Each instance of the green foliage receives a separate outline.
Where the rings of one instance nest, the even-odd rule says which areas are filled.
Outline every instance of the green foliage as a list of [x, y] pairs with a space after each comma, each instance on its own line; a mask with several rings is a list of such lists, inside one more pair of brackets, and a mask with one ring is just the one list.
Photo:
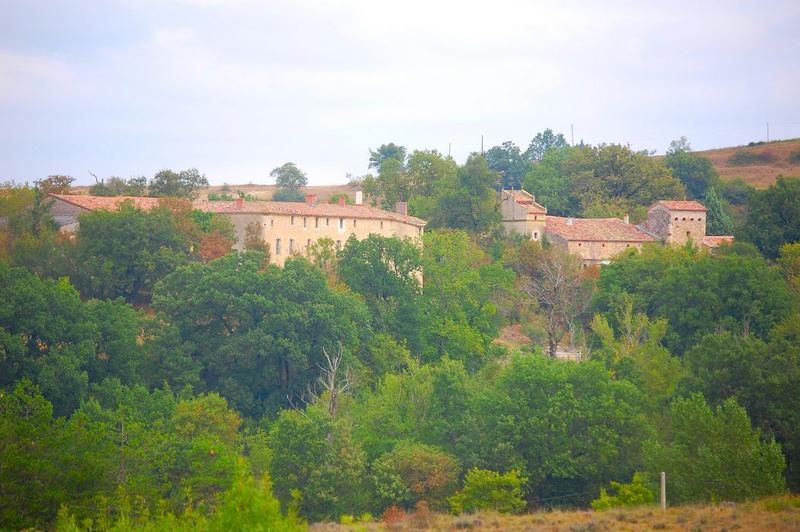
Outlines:
[[331, 195], [329, 199], [329, 203], [334, 204], [338, 204], [339, 200], [343, 198], [345, 202], [345, 204], [350, 205], [354, 205], [355, 201], [346, 193], [336, 193]]
[[790, 314], [794, 305], [790, 290], [779, 271], [768, 265], [762, 257], [733, 254], [716, 256], [699, 253], [691, 248], [647, 247], [640, 253], [629, 253], [601, 270], [595, 307], [600, 312], [621, 308], [628, 297], [632, 298], [634, 309], [654, 318], [666, 318], [670, 325], [663, 344], [675, 354], [681, 355], [705, 334], [719, 330], [750, 333], [763, 338], [777, 324]]
[[707, 191], [711, 187], [718, 181], [719, 177], [710, 160], [707, 158], [693, 154], [687, 151], [677, 151], [666, 155], [664, 160], [667, 167], [672, 170], [673, 175], [681, 181], [690, 197], [700, 200], [706, 198]]
[[333, 519], [342, 514], [352, 514], [367, 509], [368, 498], [364, 489], [366, 463], [364, 453], [352, 438], [348, 424], [330, 416], [326, 408], [313, 404], [303, 412], [290, 409], [282, 411], [269, 431], [269, 446], [272, 450], [269, 467], [272, 476], [275, 480], [275, 493], [285, 507], [293, 501], [293, 493], [299, 493], [299, 511], [302, 516], [314, 520]]
[[728, 211], [728, 207], [720, 200], [713, 186], [707, 190], [705, 201], [705, 205], [707, 209], [706, 226], [706, 233], [710, 235], [731, 235], [733, 232], [733, 222]]
[[89, 194], [97, 196], [143, 196], [147, 187], [147, 180], [145, 176], [137, 177], [132, 177], [128, 179], [113, 176], [97, 182], [89, 188]]
[[177, 172], [167, 169], [162, 170], [155, 174], [148, 187], [149, 195], [153, 197], [171, 197], [191, 199], [195, 198], [200, 188], [209, 186], [208, 179], [195, 168]]
[[442, 508], [445, 498], [456, 485], [460, 466], [454, 457], [433, 446], [411, 442], [399, 442], [396, 447], [373, 462], [372, 467], [373, 484], [380, 508], [395, 505], [410, 507], [420, 501], [424, 501], [433, 508]]
[[308, 184], [308, 179], [305, 173], [298, 168], [293, 162], [287, 162], [280, 166], [275, 168], [270, 172], [270, 176], [275, 179], [276, 184], [279, 189], [297, 191]]
[[753, 429], [746, 411], [732, 398], [726, 400], [714, 411], [707, 404], [702, 395], [694, 394], [688, 397], [676, 399], [672, 404], [660, 439], [646, 442], [643, 449], [645, 470], [651, 479], [657, 478], [661, 471], [665, 471], [672, 504], [726, 500], [736, 501], [782, 492], [785, 486], [783, 475], [785, 462], [779, 446], [771, 439], [763, 439], [757, 430]]
[[614, 380], [601, 364], [591, 361], [580, 363], [564, 362], [537, 355], [515, 357], [500, 369], [491, 383], [484, 385], [472, 409], [481, 443], [479, 467], [495, 470], [518, 470], [527, 477], [526, 492], [536, 499], [570, 494], [572, 504], [588, 503], [609, 478], [628, 477], [638, 467], [641, 442], [652, 432], [642, 410], [642, 395], [630, 381]]
[[776, 160], [776, 155], [768, 150], [756, 151], [739, 149], [728, 159], [728, 163], [733, 166], [740, 166], [759, 165], [770, 164]]
[[419, 300], [422, 269], [422, 254], [419, 244], [409, 239], [403, 240], [395, 237], [389, 238], [371, 233], [366, 239], [360, 240], [351, 235], [338, 257], [338, 271], [340, 279], [355, 292], [363, 296], [372, 317], [373, 328], [377, 331], [390, 333], [398, 340], [407, 342], [416, 350], [421, 348], [421, 340], [418, 333], [422, 323]]
[[484, 154], [489, 168], [499, 173], [501, 177], [501, 188], [506, 189], [520, 189], [522, 181], [529, 168], [529, 163], [523, 156], [519, 147], [512, 142], [508, 141], [498, 146], [492, 147]]
[[780, 245], [800, 241], [800, 178], [789, 178], [779, 177], [775, 184], [771, 185], [765, 190], [755, 191], [750, 195], [746, 221], [741, 234], [748, 240], [756, 244], [761, 252], [768, 258], [777, 258]]
[[591, 505], [593, 509], [600, 511], [607, 510], [612, 508], [640, 506], [653, 504], [655, 497], [654, 493], [645, 484], [642, 475], [638, 472], [633, 475], [631, 482], [627, 484], [623, 484], [615, 481], [611, 481], [610, 488], [615, 494], [609, 495], [605, 488], [601, 488], [599, 497], [592, 501]]
[[316, 364], [321, 363], [323, 347], [331, 350], [341, 344], [348, 356], [358, 351], [362, 336], [369, 333], [369, 319], [366, 308], [353, 294], [332, 290], [320, 270], [301, 257], [288, 260], [283, 268], [272, 265], [264, 266], [264, 255], [255, 251], [237, 255], [231, 254], [206, 264], [189, 264], [163, 279], [154, 291], [153, 306], [175, 326], [179, 336], [175, 341], [189, 348], [189, 356], [201, 364], [205, 390], [219, 392], [240, 412], [248, 416], [259, 416], [285, 405], [287, 397], [296, 397], [317, 379]]
[[531, 141], [524, 155], [529, 161], [541, 161], [549, 152], [559, 150], [568, 147], [567, 141], [562, 133], [556, 134], [549, 127], [536, 135]]
[[273, 194], [271, 199], [272, 201], [295, 202], [301, 202], [305, 201], [305, 197], [302, 191], [296, 189], [282, 188], [277, 190]]
[[472, 468], [466, 473], [463, 489], [448, 499], [451, 511], [455, 514], [480, 510], [492, 510], [501, 513], [518, 513], [527, 506], [523, 496], [523, 486], [528, 480], [515, 469], [503, 474], [493, 471]]
[[514, 276], [512, 271], [505, 269], [500, 263], [494, 262], [462, 231], [435, 231], [424, 234], [423, 259], [423, 270], [424, 274], [423, 293], [425, 319], [423, 333], [426, 340], [423, 354], [424, 360], [438, 360], [444, 355], [461, 360], [471, 369], [480, 366], [490, 352], [490, 342], [496, 335], [500, 320], [495, 301], [497, 296], [512, 286]]
[[176, 218], [167, 207], [151, 209], [148, 213], [128, 203], [123, 203], [117, 212], [101, 210], [86, 213], [80, 217], [76, 254], [81, 265], [76, 281], [83, 294], [94, 297], [109, 298], [123, 297], [129, 302], [148, 296], [153, 286], [160, 278], [188, 261], [190, 254], [190, 239], [179, 230]]
[[392, 143], [380, 145], [376, 150], [370, 149], [369, 168], [374, 168], [379, 171], [387, 160], [393, 160], [399, 162], [402, 166], [405, 162], [407, 151], [405, 147]]

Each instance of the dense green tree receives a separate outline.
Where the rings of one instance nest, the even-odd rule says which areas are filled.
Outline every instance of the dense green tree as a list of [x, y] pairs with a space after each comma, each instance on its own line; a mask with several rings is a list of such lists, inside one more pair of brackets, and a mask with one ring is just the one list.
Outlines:
[[492, 147], [484, 154], [489, 168], [499, 173], [501, 178], [500, 184], [503, 189], [520, 189], [522, 181], [529, 168], [528, 162], [523, 156], [519, 147], [509, 140], [498, 146]]
[[513, 272], [492, 261], [464, 231], [431, 231], [424, 235], [423, 264], [424, 277], [423, 290], [425, 349], [423, 353], [425, 360], [437, 360], [445, 355], [463, 361], [466, 366], [474, 369], [482, 365], [490, 351], [491, 340], [495, 337], [501, 320], [495, 301], [499, 294], [511, 289], [514, 277]]
[[742, 231], [742, 236], [748, 240], [756, 244], [763, 254], [769, 258], [777, 258], [780, 245], [800, 241], [800, 178], [792, 178], [778, 177], [776, 183], [763, 190], [752, 192], [749, 198], [746, 221]]
[[688, 151], [679, 150], [674, 152], [668, 153], [664, 159], [666, 166], [671, 170], [673, 175], [679, 179], [685, 187], [687, 192], [690, 197], [701, 201], [705, 199], [708, 189], [713, 186], [720, 178], [709, 159], [692, 153]]
[[341, 280], [355, 292], [363, 296], [371, 315], [374, 329], [390, 333], [399, 340], [407, 342], [416, 350], [420, 349], [419, 331], [422, 318], [420, 311], [419, 296], [421, 292], [420, 283], [422, 272], [422, 254], [419, 244], [409, 240], [402, 240], [396, 237], [388, 238], [373, 234], [360, 241], [351, 235], [340, 253], [338, 270]]
[[787, 477], [791, 486], [797, 486], [800, 481], [800, 398], [796, 392], [800, 383], [800, 328], [797, 317], [793, 316], [772, 331], [767, 342], [752, 336], [736, 336], [730, 333], [710, 334], [706, 336], [686, 354], [686, 361], [692, 372], [685, 379], [684, 387], [690, 390], [702, 392], [711, 405], [720, 405], [730, 397], [735, 397], [740, 404], [746, 408], [754, 424], [768, 434], [773, 435], [782, 447], [788, 463]]
[[81, 267], [77, 277], [77, 283], [83, 294], [96, 297], [109, 298], [122, 297], [129, 301], [135, 301], [148, 296], [157, 280], [189, 260], [191, 240], [178, 226], [179, 221], [167, 207], [155, 208], [146, 212], [129, 203], [123, 203], [116, 212], [100, 210], [84, 214], [80, 218], [76, 253]]
[[568, 146], [567, 142], [563, 134], [556, 134], [549, 128], [539, 133], [533, 138], [524, 154], [527, 159], [531, 161], [541, 161], [549, 151], [562, 149]]
[[209, 186], [207, 178], [196, 169], [193, 168], [177, 172], [167, 169], [162, 170], [155, 174], [148, 187], [149, 192], [149, 196], [158, 197], [174, 197], [190, 199], [194, 199], [200, 188]]
[[287, 397], [295, 397], [318, 378], [317, 364], [323, 362], [323, 347], [331, 351], [341, 344], [350, 359], [359, 349], [361, 338], [369, 334], [367, 309], [354, 295], [330, 289], [321, 271], [303, 258], [289, 259], [283, 268], [272, 265], [264, 266], [263, 253], [247, 252], [240, 255], [231, 254], [206, 264], [191, 264], [166, 277], [154, 291], [153, 304], [178, 330], [181, 344], [192, 346], [191, 358], [201, 363], [205, 389], [219, 393], [245, 415], [259, 416], [286, 404]]
[[292, 162], [287, 162], [280, 166], [275, 168], [270, 172], [270, 176], [275, 180], [276, 185], [279, 189], [298, 190], [308, 184], [308, 179], [305, 173], [301, 170]]
[[422, 500], [431, 507], [441, 509], [444, 505], [446, 496], [454, 490], [458, 479], [459, 469], [458, 461], [452, 456], [433, 446], [412, 442], [400, 442], [390, 451], [373, 462], [371, 469], [373, 483], [380, 509], [391, 505], [411, 507]]
[[651, 440], [645, 443], [643, 451], [645, 470], [653, 482], [662, 471], [666, 473], [671, 501], [676, 504], [725, 500], [738, 501], [782, 492], [785, 486], [783, 475], [785, 462], [778, 445], [771, 439], [763, 439], [758, 431], [753, 429], [746, 411], [732, 397], [712, 411], [701, 394], [694, 394], [689, 397], [676, 399], [671, 405], [666, 425], [659, 440]]
[[645, 313], [651, 317], [667, 318], [669, 324], [664, 343], [675, 355], [681, 355], [704, 335], [713, 331], [726, 330], [736, 333], [746, 332], [764, 338], [774, 326], [790, 315], [794, 305], [790, 289], [778, 270], [768, 265], [762, 257], [733, 254], [715, 256], [687, 248], [654, 247], [639, 253], [633, 252], [603, 268], [600, 273], [595, 308], [602, 312], [612, 309], [620, 310], [629, 297], [636, 311]]
[[400, 163], [401, 169], [405, 164], [407, 151], [405, 147], [397, 145], [393, 143], [388, 143], [380, 146], [375, 150], [370, 149], [369, 168], [374, 168], [379, 171], [387, 160], [394, 160]]
[[410, 180], [401, 161], [394, 158], [389, 158], [381, 162], [377, 178], [369, 175], [364, 178], [362, 185], [363, 189], [373, 204], [380, 204], [384, 209], [393, 210], [397, 201], [408, 201], [412, 193]]
[[573, 216], [579, 213], [579, 200], [571, 196], [572, 182], [571, 175], [573, 166], [580, 166], [580, 158], [575, 155], [582, 153], [581, 148], [561, 148], [547, 151], [538, 164], [534, 165], [525, 178], [523, 185], [526, 190], [534, 194], [538, 202], [547, 208], [549, 214], [561, 216]]
[[312, 405], [304, 411], [289, 409], [282, 412], [269, 430], [269, 445], [272, 450], [269, 465], [270, 473], [275, 482], [275, 494], [287, 506], [295, 500], [303, 517], [314, 520], [336, 519], [341, 514], [351, 514], [366, 511], [370, 503], [365, 484], [366, 463], [364, 453], [352, 439], [346, 421], [334, 419], [326, 409], [318, 405]]
[[526, 490], [532, 500], [569, 495], [563, 504], [587, 504], [608, 480], [615, 478], [629, 478], [639, 463], [641, 441], [650, 434], [649, 426], [642, 412], [642, 396], [635, 386], [626, 381], [613, 379], [603, 365], [592, 361], [576, 364], [539, 356], [516, 356], [502, 367], [491, 382], [484, 384], [473, 409], [480, 436], [480, 462], [474, 466], [497, 471], [519, 470], [527, 479]]
[[722, 202], [719, 198], [714, 187], [710, 187], [706, 193], [704, 202], [707, 209], [706, 224], [706, 233], [710, 235], [729, 235], [733, 234], [733, 222], [728, 211], [728, 206]]
[[494, 188], [499, 178], [499, 174], [489, 168], [485, 158], [477, 153], [472, 153], [464, 165], [459, 167], [455, 180], [440, 182], [436, 203], [429, 222], [432, 227], [443, 227], [461, 229], [477, 233], [487, 232], [499, 222], [500, 216], [495, 189]]

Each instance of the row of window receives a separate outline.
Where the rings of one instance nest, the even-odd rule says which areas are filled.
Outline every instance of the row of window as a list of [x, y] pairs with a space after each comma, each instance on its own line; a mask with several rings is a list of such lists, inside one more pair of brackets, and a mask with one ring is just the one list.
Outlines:
[[[282, 251], [282, 240], [279, 238], [275, 240], [275, 255], [281, 255]], [[289, 254], [293, 254], [296, 251], [295, 246], [295, 239], [289, 239], [288, 252]], [[336, 249], [340, 250], [342, 245], [341, 240], [336, 240]], [[311, 245], [312, 241], [311, 239], [308, 239], [306, 245], [307, 248]]]
[[[319, 229], [320, 225], [320, 218], [315, 216], [314, 221], [314, 227]], [[304, 216], [302, 224], [304, 228], [308, 227], [308, 217]], [[344, 228], [344, 218], [339, 218], [339, 228], [342, 229]], [[295, 226], [295, 220], [296, 216], [292, 215], [290, 219], [290, 224]], [[330, 218], [325, 218], [325, 225], [330, 227]], [[357, 219], [353, 219], [353, 227], [357, 227]], [[384, 229], [384, 222], [380, 220], [380, 229]], [[274, 220], [270, 220], [272, 226], [274, 226]]]
[[[674, 221], [678, 221], [680, 217], [676, 217], [675, 216]], [[688, 219], [685, 217], [684, 217], [680, 220], [685, 221]], [[695, 220], [693, 217], [689, 219], [689, 221], [693, 221]], [[697, 220], [698, 221], [702, 221], [702, 218], [698, 217]]]

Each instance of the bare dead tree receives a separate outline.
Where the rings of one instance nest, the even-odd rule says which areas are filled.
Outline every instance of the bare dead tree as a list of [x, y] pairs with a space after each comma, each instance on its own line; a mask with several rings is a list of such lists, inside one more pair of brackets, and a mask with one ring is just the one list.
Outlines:
[[556, 248], [550, 248], [540, 253], [531, 273], [526, 292], [538, 301], [547, 321], [548, 347], [548, 355], [554, 358], [559, 343], [568, 330], [570, 334], [570, 344], [572, 344], [576, 331], [576, 321], [588, 308], [591, 298], [591, 289], [582, 275], [580, 264], [576, 258]]
[[[314, 385], [308, 385], [305, 391], [300, 394], [298, 399], [306, 406], [316, 403], [327, 392], [326, 400], [329, 414], [334, 418], [337, 412], [339, 396], [344, 393], [355, 385], [355, 380], [350, 369], [342, 366], [344, 350], [340, 344], [337, 351], [331, 355], [324, 346], [322, 350], [325, 360], [324, 365], [316, 364], [321, 373]], [[291, 396], [287, 396], [287, 400], [292, 408], [302, 411]]]

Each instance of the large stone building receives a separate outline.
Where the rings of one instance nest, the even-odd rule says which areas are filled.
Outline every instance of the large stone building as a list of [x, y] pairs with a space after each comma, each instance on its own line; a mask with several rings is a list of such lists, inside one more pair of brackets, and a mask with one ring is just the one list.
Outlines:
[[538, 241], [541, 234], [552, 244], [580, 257], [585, 265], [606, 263], [628, 248], [640, 249], [644, 243], [661, 241], [669, 244], [682, 245], [690, 241], [704, 248], [714, 248], [733, 241], [733, 236], [706, 236], [706, 207], [695, 201], [659, 201], [649, 208], [647, 220], [638, 225], [630, 224], [627, 215], [623, 219], [615, 218], [590, 219], [548, 216], [544, 207], [535, 202], [534, 196], [524, 191], [503, 191], [501, 197], [501, 207], [503, 223], [507, 230], [517, 232]]
[[[338, 204], [319, 203], [315, 196], [307, 196], [305, 202], [278, 202], [234, 200], [230, 201], [198, 201], [193, 204], [194, 208], [202, 211], [228, 215], [233, 224], [237, 238], [236, 249], [243, 249], [249, 225], [269, 245], [273, 262], [281, 266], [290, 255], [303, 254], [310, 244], [323, 237], [328, 237], [340, 248], [351, 235], [361, 240], [371, 234], [386, 236], [421, 238], [426, 222], [407, 214], [406, 203], [398, 203], [394, 212], [380, 209], [361, 204], [347, 206], [342, 199]], [[103, 197], [80, 195], [62, 195], [52, 194], [53, 203], [51, 211], [63, 230], [72, 231], [77, 229], [79, 214], [100, 209], [116, 210], [123, 201], [133, 201], [136, 206], [148, 210], [158, 204], [158, 198], [131, 197]], [[361, 194], [356, 194], [359, 202]]]

